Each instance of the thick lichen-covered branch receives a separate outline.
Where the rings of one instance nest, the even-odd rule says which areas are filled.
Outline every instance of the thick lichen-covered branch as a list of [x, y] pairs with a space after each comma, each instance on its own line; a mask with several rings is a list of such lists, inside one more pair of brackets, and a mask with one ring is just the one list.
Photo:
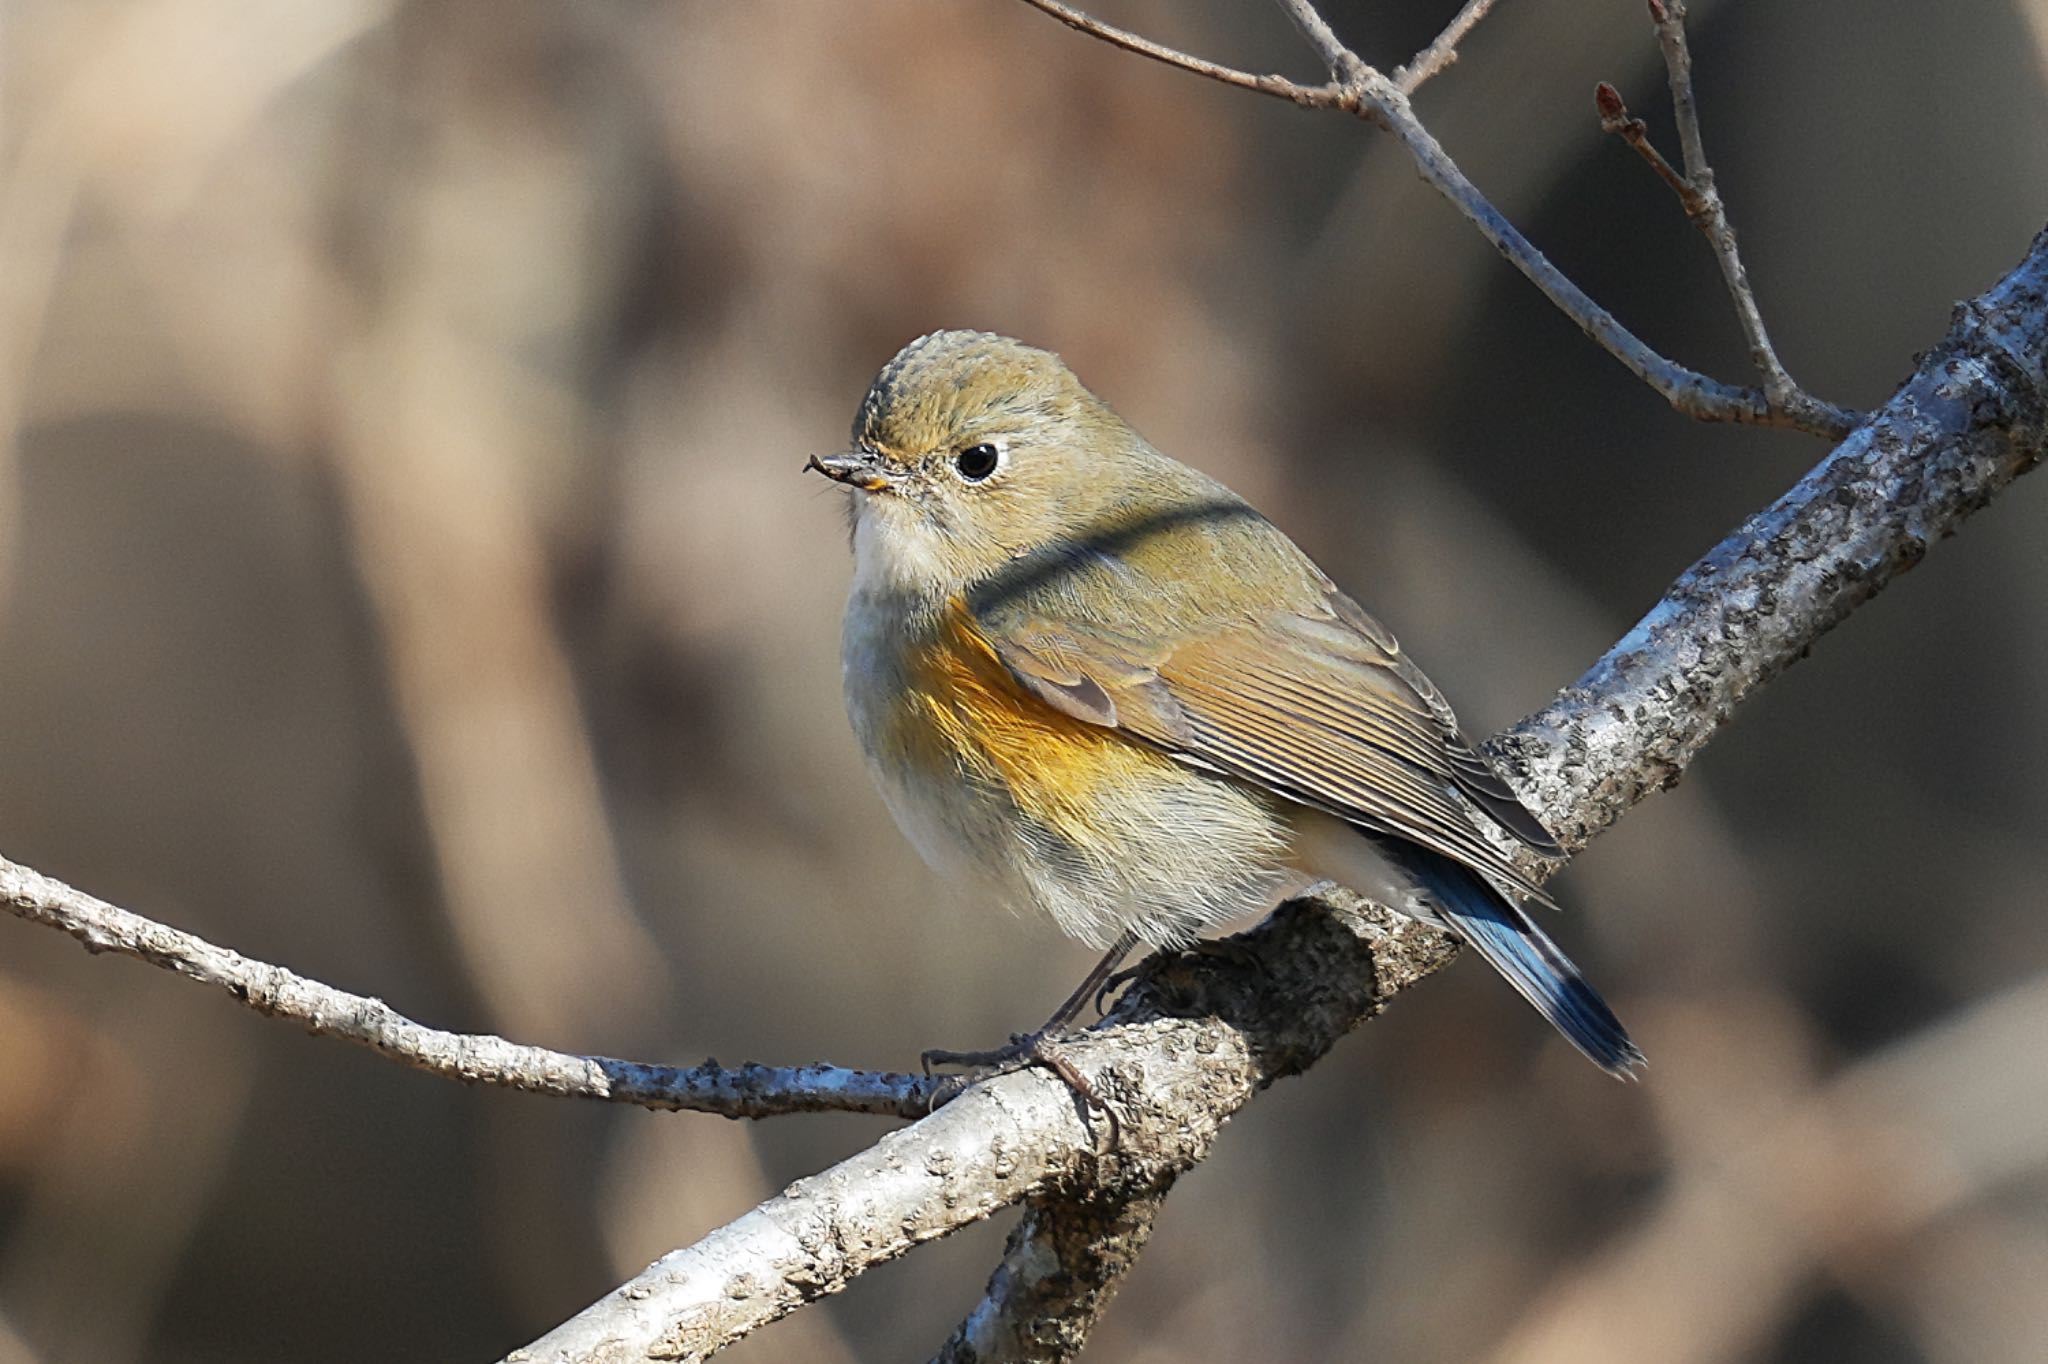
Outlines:
[[[1099, 1027], [1061, 1046], [1068, 1060], [1114, 1111], [1114, 1118], [1085, 1109], [1065, 1083], [1043, 1070], [1021, 1071], [975, 1085], [936, 1113], [778, 1195], [694, 1245], [672, 1253], [511, 1359], [529, 1361], [697, 1359], [920, 1244], [1030, 1198], [1097, 1200], [1098, 1209], [1160, 1194], [1177, 1174], [1205, 1158], [1224, 1123], [1263, 1087], [1312, 1065], [1336, 1040], [1455, 955], [1444, 935], [1351, 896], [1290, 902], [1224, 954], [1202, 953], [1149, 963]], [[1083, 1222], [1043, 1245], [1073, 1253], [1095, 1242]], [[1005, 1281], [1046, 1298], [1047, 1285], [1025, 1272]], [[1105, 1289], [1115, 1275], [1095, 1274]]]

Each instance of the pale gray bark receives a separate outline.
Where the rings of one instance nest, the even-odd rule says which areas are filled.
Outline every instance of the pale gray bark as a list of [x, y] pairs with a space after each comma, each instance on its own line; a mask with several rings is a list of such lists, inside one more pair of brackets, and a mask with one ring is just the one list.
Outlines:
[[1756, 514], [1685, 572], [1644, 618], [1572, 687], [1494, 742], [1491, 751], [1568, 849], [1581, 846], [1651, 791], [1670, 784], [1749, 693], [1803, 656], [1817, 640], [2042, 458], [2048, 419], [2043, 350], [2048, 347], [2048, 232], [2043, 232], [2018, 267], [1987, 293], [1956, 308], [1950, 332], [1885, 406], [1779, 500]]
[[[782, 1193], [690, 1247], [675, 1251], [509, 1360], [555, 1362], [697, 1359], [919, 1244], [1035, 1196], [1103, 1206], [1154, 1195], [1206, 1156], [1224, 1122], [1268, 1083], [1303, 1070], [1400, 991], [1449, 961], [1455, 951], [1444, 935], [1349, 896], [1287, 903], [1228, 955], [1197, 954], [1154, 963], [1127, 990], [1102, 1026], [1061, 1047], [1110, 1107], [1111, 1113], [1085, 1112], [1065, 1083], [1043, 1070], [1024, 1070], [976, 1085], [934, 1114]], [[1105, 1266], [1129, 1259], [1083, 1233], [1040, 1243]], [[1047, 1297], [1041, 1273], [998, 1275], [1010, 1290]], [[1085, 1278], [1114, 1282], [1088, 1263], [1071, 1280], [1086, 1300]], [[1027, 1333], [1006, 1326], [1000, 1338], [1021, 1341]], [[1135, 1226], [1114, 1230], [1126, 1245]]]
[[483, 1034], [462, 1034], [433, 1029], [408, 1019], [378, 999], [356, 995], [259, 961], [103, 901], [22, 865], [0, 858], [0, 908], [74, 936], [88, 951], [131, 956], [224, 991], [260, 1013], [301, 1023], [311, 1033], [348, 1040], [401, 1063], [446, 1077], [546, 1094], [752, 1118], [797, 1112], [846, 1111], [913, 1117], [930, 1111], [933, 1085], [927, 1077], [856, 1070], [826, 1064], [786, 1067], [747, 1064], [727, 1069], [712, 1059], [690, 1069], [563, 1053]]
[[1077, 1352], [1147, 1242], [1168, 1188], [1131, 1195], [1111, 1193], [1029, 1199], [983, 1298], [935, 1357], [934, 1364], [979, 1364], [983, 1361], [1065, 1359]]

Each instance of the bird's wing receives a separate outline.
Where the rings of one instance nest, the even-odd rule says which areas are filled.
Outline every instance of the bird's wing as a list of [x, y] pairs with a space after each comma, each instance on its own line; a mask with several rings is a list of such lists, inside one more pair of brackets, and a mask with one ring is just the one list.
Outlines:
[[1019, 683], [1040, 700], [1086, 723], [1117, 728], [1190, 762], [1248, 781], [1366, 828], [1420, 844], [1543, 901], [1549, 898], [1483, 835], [1454, 789], [1539, 852], [1557, 854], [1558, 845], [1463, 735], [1442, 695], [1400, 650], [1391, 632], [1321, 579], [1320, 601], [1293, 609], [1221, 615], [1199, 625], [1175, 620], [1166, 641], [1141, 640], [1074, 607], [1092, 594], [1056, 590], [1007, 595], [992, 609], [974, 611], [974, 624]]

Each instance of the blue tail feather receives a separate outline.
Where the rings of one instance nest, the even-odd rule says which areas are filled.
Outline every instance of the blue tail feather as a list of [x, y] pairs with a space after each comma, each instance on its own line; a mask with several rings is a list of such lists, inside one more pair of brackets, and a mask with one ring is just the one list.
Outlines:
[[1386, 850], [1417, 882], [1453, 930], [1496, 969], [1584, 1055], [1611, 1073], [1626, 1079], [1645, 1058], [1606, 1003], [1522, 909], [1472, 871], [1454, 861], [1414, 845], [1386, 845]]

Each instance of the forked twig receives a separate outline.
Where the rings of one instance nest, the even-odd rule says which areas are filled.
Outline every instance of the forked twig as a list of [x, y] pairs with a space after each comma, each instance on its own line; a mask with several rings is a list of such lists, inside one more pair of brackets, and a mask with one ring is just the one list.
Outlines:
[[1505, 257], [1593, 339], [1681, 412], [1698, 419], [1792, 428], [1839, 440], [1860, 421], [1856, 413], [1811, 398], [1766, 368], [1764, 387], [1731, 386], [1666, 358], [1649, 347], [1563, 274], [1475, 187], [1412, 112], [1407, 92], [1445, 64], [1438, 43], [1449, 53], [1489, 7], [1469, 3], [1446, 30], [1395, 79], [1380, 72], [1344, 44], [1310, 0], [1276, 0], [1323, 57], [1333, 79], [1322, 85], [1308, 85], [1278, 76], [1262, 76], [1210, 62], [1104, 22], [1059, 0], [1024, 0], [1068, 26], [1123, 49], [1226, 84], [1285, 99], [1307, 108], [1340, 108], [1394, 133], [1427, 181], [1456, 206]]
[[1622, 138], [1686, 205], [1688, 215], [1692, 216], [1698, 193], [1682, 173], [1669, 162], [1649, 138], [1646, 122], [1630, 113], [1618, 90], [1610, 83], [1600, 81], [1595, 90], [1596, 107], [1600, 113], [1602, 130]]
[[1781, 363], [1770, 340], [1711, 167], [1705, 155], [1692, 76], [1692, 64], [1684, 22], [1687, 16], [1684, 0], [1646, 0], [1667, 71], [1684, 170], [1679, 174], [1649, 141], [1642, 121], [1629, 116], [1616, 88], [1604, 82], [1595, 89], [1603, 127], [1623, 137], [1677, 195], [1686, 214], [1710, 244], [1730, 294], [1756, 370], [1768, 399], [1779, 408], [1825, 418], [1840, 411], [1803, 392]]
[[1465, 4], [1435, 39], [1409, 62], [1394, 72], [1394, 83], [1406, 94], [1412, 94], [1419, 87], [1458, 59], [1458, 46], [1473, 27], [1490, 12], [1497, 0], [1468, 0]]

